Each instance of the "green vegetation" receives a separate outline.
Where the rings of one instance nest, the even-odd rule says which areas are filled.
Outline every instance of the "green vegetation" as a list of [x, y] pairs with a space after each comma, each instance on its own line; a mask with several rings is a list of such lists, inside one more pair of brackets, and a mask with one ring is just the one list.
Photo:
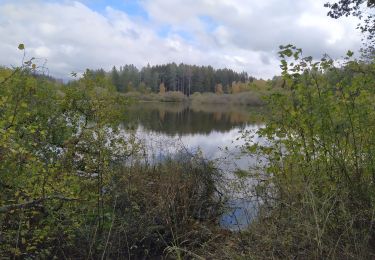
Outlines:
[[[109, 72], [87, 70], [81, 78], [65, 84], [39, 74], [34, 58], [23, 62], [21, 67], [0, 69], [0, 257], [7, 259], [333, 259], [373, 259], [375, 254], [375, 64], [371, 57], [372, 47], [367, 48], [365, 61], [356, 60], [350, 50], [340, 65], [326, 56], [318, 61], [302, 56], [302, 50], [288, 44], [280, 49], [282, 76], [267, 81], [254, 79], [243, 73], [204, 67], [170, 64], [143, 68], [140, 72], [133, 64]], [[242, 152], [258, 161], [248, 170], [239, 169], [235, 173], [247, 193], [258, 202], [257, 215], [246, 228], [237, 232], [221, 229], [219, 220], [228, 205], [225, 191], [240, 193], [226, 182], [230, 178], [198, 152], [192, 155], [186, 148], [151, 164], [143, 141], [136, 138], [131, 125], [141, 121], [144, 128], [172, 135], [187, 133], [179, 127], [189, 120], [188, 133], [208, 134], [215, 123], [217, 131], [227, 131], [235, 126], [262, 121], [256, 111], [267, 111], [264, 126], [257, 132], [265, 142], [254, 144], [254, 133], [244, 131]], [[374, 6], [373, 1], [342, 0], [332, 6], [329, 15], [335, 18], [349, 14], [361, 15], [360, 6], [366, 2], [369, 8]], [[372, 15], [362, 29], [373, 41]], [[248, 116], [248, 106], [253, 106], [254, 115]], [[21, 43], [18, 48], [25, 55], [25, 46]], [[134, 100], [159, 102], [134, 102]]]
[[247, 92], [232, 94], [223, 94], [219, 95], [214, 93], [195, 93], [189, 97], [193, 104], [222, 104], [241, 105], [256, 106], [260, 106], [264, 105], [262, 97], [259, 93], [251, 92], [247, 91]]
[[107, 73], [102, 70], [96, 71], [96, 73], [108, 75], [111, 80], [119, 92], [130, 92], [135, 90], [142, 93], [149, 92], [158, 93], [161, 85], [165, 86], [165, 91], [179, 91], [187, 95], [196, 92], [215, 92], [215, 87], [219, 84], [229, 87], [234, 82], [251, 82], [254, 78], [248, 76], [246, 72], [238, 73], [230, 69], [217, 69], [217, 70], [210, 66], [203, 66], [169, 63], [170, 64], [151, 66], [149, 65], [139, 70], [133, 65], [126, 65], [119, 68], [113, 67], [112, 71]]
[[[328, 57], [316, 62], [310, 57], [300, 57], [302, 51], [289, 44], [280, 51], [283, 79], [276, 78], [269, 83], [233, 84], [231, 98], [242, 98], [256, 91], [268, 97], [265, 102], [272, 111], [259, 135], [267, 139], [266, 145], [251, 145], [252, 136], [245, 132], [243, 137], [247, 142], [243, 152], [265, 159], [268, 163], [243, 172], [237, 177], [256, 183], [247, 189], [261, 202], [257, 217], [246, 230], [236, 233], [221, 230], [217, 221], [224, 209], [225, 198], [217, 187], [223, 181], [221, 172], [200, 156], [181, 151], [180, 155], [152, 165], [145, 163], [145, 147], [131, 135], [124, 135], [121, 124], [140, 119], [144, 110], [140, 109], [136, 120], [126, 109], [138, 109], [129, 107], [129, 95], [119, 94], [106, 76], [87, 71], [82, 78], [66, 85], [35, 75], [37, 68], [32, 59], [19, 68], [0, 70], [1, 97], [0, 182], [0, 255], [18, 258], [126, 258], [157, 257], [164, 256], [174, 258], [231, 258], [238, 257], [259, 259], [276, 258], [353, 258], [366, 259], [374, 256], [374, 242], [375, 116], [373, 111], [375, 68], [373, 63], [365, 63], [352, 59], [353, 53], [349, 51], [343, 65], [336, 68]], [[161, 121], [171, 128], [162, 131], [182, 132], [174, 128], [190, 118], [186, 109], [199, 113], [210, 108], [203, 103], [219, 103], [221, 108], [213, 106], [214, 118], [228, 116], [230, 123], [244, 122], [241, 113], [232, 118], [230, 101], [220, 102], [229, 97], [218, 89], [218, 93], [190, 95], [191, 103], [175, 102], [174, 113], [159, 107], [164, 103], [150, 102], [137, 105], [159, 106], [147, 121], [154, 130]], [[210, 120], [203, 112], [197, 125], [201, 131]], [[186, 98], [182, 93], [172, 92], [172, 97], [178, 96]], [[152, 95], [168, 96], [168, 92]]]
[[141, 94], [143, 93], [132, 91], [134, 92], [128, 92], [124, 94], [124, 96], [132, 99], [133, 100], [139, 101], [154, 102], [189, 102], [188, 97], [181, 92], [177, 91], [170, 91], [163, 93], [153, 93]]
[[275, 91], [280, 91], [280, 87], [284, 84], [280, 77], [275, 77], [271, 80], [256, 79], [248, 76], [246, 72], [237, 73], [229, 69], [220, 69], [216, 70], [209, 66], [196, 66], [181, 64], [177, 66], [174, 62], [166, 65], [148, 66], [139, 70], [133, 65], [125, 65], [118, 70], [114, 66], [111, 72], [106, 72], [102, 69], [89, 72], [94, 75], [106, 78], [116, 87], [117, 91], [134, 100], [141, 101], [166, 102], [190, 102], [209, 104], [234, 104], [254, 106], [259, 106], [264, 104], [262, 99]]
[[188, 96], [180, 91], [166, 91], [163, 83], [159, 89], [159, 93], [133, 91], [124, 93], [124, 96], [136, 101], [157, 102], [188, 102], [193, 104], [207, 104], [238, 105], [251, 106], [256, 107], [265, 105], [264, 99], [273, 93], [283, 91], [282, 85], [286, 83], [279, 77], [275, 77], [271, 80], [266, 81], [264, 80], [254, 80], [251, 82], [240, 83], [242, 82], [232, 82], [232, 86], [227, 86], [225, 93], [221, 84], [216, 85], [215, 92], [195, 92]]
[[334, 68], [332, 60], [324, 58], [319, 62], [315, 62], [309, 57], [300, 59], [301, 50], [288, 44], [280, 52], [283, 74], [288, 83], [288, 93], [272, 95], [269, 103], [273, 110], [272, 116], [266, 127], [259, 132], [270, 142], [265, 146], [258, 145], [246, 147], [249, 153], [257, 153], [269, 162], [267, 166], [249, 172], [249, 176], [258, 180], [259, 185], [254, 186], [254, 193], [263, 201], [258, 218], [244, 234], [246, 245], [246, 256], [253, 258], [299, 258], [370, 259], [375, 255], [373, 242], [375, 236], [374, 221], [375, 199], [374, 195], [375, 117], [373, 106], [375, 94], [373, 86], [375, 82], [374, 73], [374, 64], [365, 64], [351, 59], [353, 52], [348, 52], [345, 63], [339, 68]]
[[124, 97], [118, 94], [106, 78], [86, 72], [83, 78], [66, 86], [59, 85], [44, 78], [34, 76], [36, 67], [30, 60], [25, 66], [12, 70], [4, 68], [0, 70], [1, 111], [0, 124], [1, 133], [0, 146], [1, 163], [0, 168], [0, 255], [15, 258], [95, 258], [133, 258], [148, 256], [190, 254], [190, 250], [204, 248], [206, 242], [214, 239], [210, 229], [218, 229], [214, 224], [221, 211], [222, 202], [214, 184], [220, 181], [220, 172], [200, 157], [188, 154], [177, 160], [166, 160], [156, 165], [141, 164], [143, 156], [140, 144], [131, 136], [122, 136], [119, 124], [123, 119], [128, 102]]

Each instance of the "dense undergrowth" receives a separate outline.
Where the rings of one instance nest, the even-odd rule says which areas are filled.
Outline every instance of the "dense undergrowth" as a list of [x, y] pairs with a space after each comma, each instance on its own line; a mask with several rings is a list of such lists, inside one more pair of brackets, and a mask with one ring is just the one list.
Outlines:
[[137, 163], [134, 159], [141, 154], [140, 144], [131, 134], [125, 137], [120, 126], [126, 115], [127, 99], [119, 95], [105, 77], [94, 75], [87, 71], [82, 78], [67, 85], [60, 85], [36, 74], [37, 67], [32, 60], [25, 62], [22, 67], [11, 69], [1, 68], [0, 73], [0, 251], [0, 257], [16, 259], [32, 259], [37, 258], [54, 259], [120, 259], [154, 257], [178, 257], [193, 255], [195, 250], [202, 250], [213, 237], [212, 230], [216, 229], [217, 216], [221, 213], [222, 200], [214, 185], [220, 179], [220, 172], [199, 156], [190, 155], [178, 160], [166, 160], [155, 165]]
[[319, 62], [314, 62], [311, 57], [301, 58], [301, 50], [289, 45], [281, 49], [283, 75], [286, 82], [287, 93], [272, 95], [268, 103], [273, 109], [272, 116], [264, 129], [260, 130], [261, 135], [269, 140], [267, 146], [256, 145], [246, 147], [246, 153], [256, 153], [268, 161], [267, 167], [250, 171], [248, 175], [258, 180], [258, 184], [254, 189], [254, 195], [263, 201], [258, 218], [244, 234], [245, 253], [248, 258], [265, 259], [372, 259], [375, 255], [375, 163], [375, 123], [374, 100], [375, 67], [373, 63], [363, 63], [352, 59], [352, 53], [349, 51], [344, 63], [335, 68], [333, 61], [325, 57]]

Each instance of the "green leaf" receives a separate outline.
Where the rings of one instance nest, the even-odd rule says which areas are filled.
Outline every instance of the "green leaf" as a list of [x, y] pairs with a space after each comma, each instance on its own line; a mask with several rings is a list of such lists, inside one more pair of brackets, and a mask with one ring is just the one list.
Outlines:
[[18, 49], [20, 50], [24, 50], [25, 48], [24, 43], [23, 45], [22, 43], [18, 45]]

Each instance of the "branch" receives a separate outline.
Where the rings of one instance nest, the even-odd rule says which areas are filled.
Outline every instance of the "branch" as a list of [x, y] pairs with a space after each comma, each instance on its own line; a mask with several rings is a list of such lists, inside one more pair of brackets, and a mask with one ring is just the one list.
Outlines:
[[14, 69], [12, 73], [2, 81], [1, 80], [0, 85], [4, 84], [5, 83], [9, 80], [19, 71], [21, 70], [19, 68], [15, 68], [17, 69]]
[[0, 207], [0, 213], [5, 213], [12, 210], [20, 209], [24, 209], [31, 208], [45, 201], [50, 200], [57, 199], [63, 201], [77, 201], [80, 199], [74, 198], [68, 198], [61, 195], [52, 195], [54, 196], [50, 196], [33, 200], [24, 203], [8, 205]]

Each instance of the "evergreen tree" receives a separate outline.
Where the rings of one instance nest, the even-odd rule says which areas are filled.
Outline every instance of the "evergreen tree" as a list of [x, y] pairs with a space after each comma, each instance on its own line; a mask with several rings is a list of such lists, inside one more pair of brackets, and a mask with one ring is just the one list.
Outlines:
[[[187, 95], [189, 95], [195, 92], [216, 92], [216, 85], [221, 84], [225, 90], [229, 89], [233, 81], [240, 83], [252, 82], [255, 78], [249, 77], [246, 72], [239, 73], [227, 68], [221, 69], [215, 69], [211, 66], [205, 66], [187, 65], [182, 63], [178, 65], [174, 63], [151, 66], [148, 64], [140, 70], [133, 64], [121, 66], [119, 70], [115, 67], [113, 67], [111, 72], [108, 74], [113, 84], [119, 92], [128, 91], [148, 89], [155, 93], [160, 92], [160, 84], [163, 83], [166, 91], [179, 91]], [[95, 72], [100, 74], [100, 71]]]
[[116, 87], [117, 91], [122, 92], [124, 91], [124, 85], [121, 84], [119, 72], [117, 70], [115, 66], [112, 68], [111, 75], [112, 84]]

